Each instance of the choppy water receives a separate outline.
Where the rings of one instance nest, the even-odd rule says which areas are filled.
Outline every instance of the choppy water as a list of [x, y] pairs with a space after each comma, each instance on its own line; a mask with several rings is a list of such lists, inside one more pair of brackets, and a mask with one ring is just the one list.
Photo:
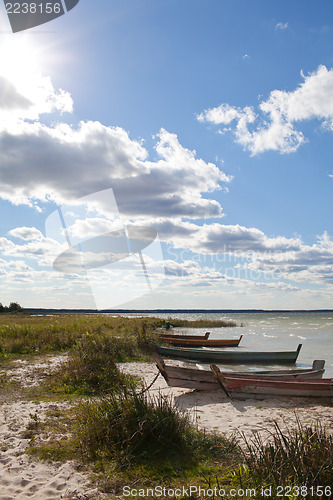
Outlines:
[[[311, 366], [314, 359], [325, 359], [325, 377], [333, 377], [333, 312], [316, 312], [306, 313], [302, 312], [274, 313], [270, 312], [258, 313], [235, 313], [226, 314], [218, 313], [203, 313], [143, 314], [147, 316], [156, 316], [164, 318], [201, 319], [222, 319], [233, 320], [241, 326], [235, 328], [215, 329], [209, 329], [211, 333], [210, 338], [218, 338], [222, 334], [227, 338], [234, 338], [243, 333], [243, 338], [238, 349], [269, 351], [274, 350], [296, 350], [299, 343], [303, 344], [296, 366], [300, 368]], [[260, 366], [247, 365], [245, 369], [256, 369]], [[208, 328], [194, 330], [196, 333], [208, 331]], [[228, 369], [240, 369], [236, 367]]]

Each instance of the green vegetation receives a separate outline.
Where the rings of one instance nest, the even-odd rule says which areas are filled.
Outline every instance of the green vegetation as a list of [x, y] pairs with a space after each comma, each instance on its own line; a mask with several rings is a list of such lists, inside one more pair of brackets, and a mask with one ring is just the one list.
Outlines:
[[189, 445], [190, 423], [188, 416], [173, 406], [167, 398], [161, 396], [157, 398], [151, 399], [144, 393], [131, 392], [127, 391], [107, 396], [97, 402], [83, 403], [80, 407], [78, 413], [78, 424], [77, 435], [83, 454], [90, 459], [101, 457], [112, 459], [116, 457], [119, 463], [130, 463], [142, 460], [147, 461], [159, 460], [172, 457], [177, 455], [184, 456], [188, 450]]
[[246, 440], [247, 448], [244, 457], [246, 468], [239, 471], [237, 475], [240, 485], [259, 489], [272, 486], [272, 498], [276, 497], [278, 489], [285, 488], [285, 492], [290, 486], [296, 490], [290, 492], [290, 499], [292, 493], [297, 496], [297, 487], [304, 486], [303, 491], [299, 491], [299, 495], [309, 498], [303, 493], [308, 490], [309, 497], [331, 498], [331, 492], [325, 491], [325, 486], [333, 485], [333, 437], [320, 424], [304, 427], [298, 419], [296, 429], [290, 429], [286, 432], [282, 431], [277, 422], [275, 422], [275, 430], [269, 443], [264, 443], [259, 433], [251, 442]]
[[[151, 487], [162, 485], [173, 488], [188, 484], [204, 487], [214, 480], [228, 488], [231, 483], [231, 472], [241, 458], [240, 450], [235, 440], [226, 438], [221, 435], [201, 432], [196, 429], [188, 414], [183, 412], [168, 398], [161, 395], [152, 398], [142, 391], [138, 392], [128, 389], [92, 400], [79, 403], [65, 414], [54, 415], [45, 423], [41, 425], [32, 414], [28, 430], [31, 441], [30, 453], [44, 460], [54, 460], [77, 459], [94, 469], [96, 483], [103, 492], [120, 495], [125, 484], [135, 484], [136, 488]], [[55, 438], [50, 440], [50, 430], [56, 436], [61, 425], [71, 432], [72, 437], [61, 440]], [[38, 427], [48, 437], [44, 444], [39, 444]]]
[[134, 384], [132, 378], [127, 375], [121, 373], [117, 367], [116, 362], [121, 361], [138, 356], [138, 340], [134, 337], [130, 343], [128, 338], [96, 333], [91, 335], [87, 332], [75, 345], [69, 354], [68, 360], [52, 378], [50, 385], [50, 389], [56, 392], [64, 392], [69, 394], [98, 395], [114, 391], [121, 390], [122, 387]]
[[116, 360], [135, 359], [149, 352], [146, 341], [150, 338], [154, 338], [154, 331], [163, 325], [164, 321], [156, 318], [130, 318], [74, 314], [66, 314], [62, 315], [42, 316], [14, 316], [0, 315], [0, 359], [7, 359], [27, 354], [32, 355], [44, 353], [63, 352], [74, 347], [78, 341], [87, 335], [106, 335], [113, 339], [115, 345], [114, 350], [117, 356]]
[[[162, 319], [149, 317], [114, 317], [106, 315], [63, 314], [39, 316], [27, 315], [0, 315], [0, 359], [6, 359], [28, 354], [46, 353], [66, 351], [74, 347], [78, 341], [85, 337], [87, 333], [93, 335], [110, 337], [114, 343], [113, 352], [115, 356], [114, 361], [123, 361], [143, 358], [149, 351], [147, 340], [156, 338], [156, 330], [161, 328], [165, 325], [166, 321]], [[224, 326], [232, 326], [227, 322], [222, 322], [173, 320], [173, 326], [184, 326], [190, 328]]]

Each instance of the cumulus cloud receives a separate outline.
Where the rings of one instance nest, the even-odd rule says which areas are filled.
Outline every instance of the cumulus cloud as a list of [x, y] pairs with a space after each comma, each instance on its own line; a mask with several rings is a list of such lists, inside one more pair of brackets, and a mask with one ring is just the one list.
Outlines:
[[[193, 261], [203, 263], [207, 261], [206, 256], [212, 255], [210, 262], [221, 262], [223, 267], [227, 262], [230, 268], [234, 267], [239, 269], [238, 274], [242, 274], [242, 270], [254, 271], [259, 279], [260, 273], [264, 273], [268, 276], [277, 276], [296, 281], [329, 284], [333, 284], [333, 243], [326, 231], [313, 245], [306, 245], [299, 237], [289, 238], [282, 236], [270, 237], [256, 228], [249, 228], [239, 225], [224, 225], [217, 223], [207, 224], [200, 226], [191, 222], [155, 220], [152, 224], [159, 234], [160, 239], [172, 244], [181, 253], [170, 251], [170, 255], [176, 259], [181, 255], [185, 255], [182, 250], [194, 252], [199, 256]], [[224, 255], [228, 257], [219, 261], [218, 255]]]
[[206, 110], [197, 116], [198, 121], [227, 125], [233, 124], [232, 130], [235, 136], [235, 140], [253, 155], [269, 150], [274, 150], [283, 153], [290, 153], [297, 150], [307, 140], [301, 131], [296, 128], [296, 124], [308, 120], [316, 119], [321, 121], [324, 129], [333, 131], [333, 69], [328, 70], [325, 66], [319, 66], [317, 70], [307, 76], [302, 75], [304, 81], [293, 91], [272, 90], [267, 100], [261, 102], [257, 111], [252, 107], [239, 108], [224, 103], [217, 107]]
[[301, 244], [297, 250], [286, 251], [275, 254], [273, 253], [267, 253], [263, 255], [256, 255], [252, 262], [248, 263], [247, 267], [258, 271], [283, 275], [294, 281], [306, 281], [327, 284], [333, 284], [333, 242], [326, 231], [322, 236], [318, 237], [318, 241], [312, 245]]
[[26, 109], [32, 106], [32, 102], [26, 97], [20, 94], [17, 90], [13, 83], [9, 81], [6, 77], [0, 75], [0, 109], [5, 110]]
[[252, 253], [298, 251], [301, 247], [302, 243], [299, 238], [287, 238], [282, 236], [270, 237], [257, 228], [250, 228], [239, 225], [224, 225], [219, 223], [215, 223], [199, 225], [192, 222], [186, 222], [179, 219], [171, 220], [150, 220], [150, 223], [157, 231], [161, 239], [167, 242], [172, 243], [175, 248], [187, 248], [194, 252], [205, 254], [237, 253], [241, 255]]
[[43, 234], [37, 229], [33, 227], [19, 227], [9, 231], [8, 235], [27, 241], [37, 239], [41, 239], [43, 238]]
[[73, 102], [69, 93], [61, 89], [55, 90], [50, 78], [43, 76], [37, 72], [33, 75], [13, 81], [9, 80], [6, 75], [0, 75], [0, 129], [4, 130], [8, 129], [15, 130], [18, 125], [24, 120], [38, 120], [42, 114], [51, 113], [57, 111], [61, 113], [73, 111]]
[[222, 208], [217, 201], [205, 198], [203, 194], [220, 188], [232, 180], [214, 164], [198, 158], [195, 152], [181, 145], [176, 135], [161, 129], [155, 138], [155, 149], [157, 157], [154, 161], [150, 160], [148, 152], [140, 141], [132, 139], [123, 128], [104, 125], [97, 121], [81, 121], [76, 127], [56, 120], [54, 127], [41, 123], [41, 116], [46, 113], [72, 111], [73, 105], [71, 96], [63, 90], [55, 90], [50, 79], [41, 77], [25, 87], [13, 87], [6, 83], [12, 104], [19, 108], [9, 116], [8, 109], [0, 108], [0, 167], [1, 197], [15, 204], [28, 204], [36, 207], [36, 201], [52, 200], [60, 204], [110, 187], [114, 190], [120, 209], [124, 215], [145, 215], [186, 216], [192, 218], [221, 216]]

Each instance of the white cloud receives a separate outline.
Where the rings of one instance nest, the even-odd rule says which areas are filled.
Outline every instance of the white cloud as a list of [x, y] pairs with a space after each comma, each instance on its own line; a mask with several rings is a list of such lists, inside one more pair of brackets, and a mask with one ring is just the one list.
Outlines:
[[280, 22], [275, 25], [275, 30], [284, 30], [288, 28], [288, 22], [283, 23], [281, 22]]
[[239, 225], [223, 225], [219, 223], [204, 224], [200, 226], [191, 222], [185, 222], [179, 219], [171, 220], [158, 219], [154, 220], [150, 220], [150, 224], [155, 228], [158, 233], [161, 240], [172, 243], [175, 248], [187, 248], [194, 252], [205, 254], [238, 253], [240, 255], [251, 253], [298, 251], [303, 244], [299, 238], [286, 238], [282, 236], [272, 237], [266, 236], [263, 232], [256, 228], [249, 228]]
[[198, 121], [219, 124], [228, 124], [235, 123], [233, 130], [236, 141], [253, 155], [269, 150], [274, 150], [283, 153], [289, 153], [297, 150], [306, 140], [301, 130], [295, 129], [296, 124], [306, 120], [316, 119], [321, 121], [323, 126], [326, 130], [333, 131], [333, 69], [329, 70], [324, 66], [319, 66], [317, 70], [307, 76], [302, 75], [305, 80], [293, 91], [273, 90], [266, 101], [262, 101], [259, 106], [259, 111], [255, 112], [252, 107], [238, 108], [225, 103], [215, 108], [206, 110], [197, 116]]
[[23, 240], [29, 241], [30, 240], [41, 239], [43, 238], [43, 234], [37, 229], [33, 227], [21, 227], [10, 230], [8, 234], [11, 236], [22, 239]]
[[7, 76], [0, 74], [0, 124], [1, 130], [14, 130], [22, 120], [38, 120], [41, 115], [45, 113], [51, 113], [57, 111], [61, 113], [73, 111], [73, 102], [69, 93], [61, 89], [56, 92], [50, 78], [37, 73], [26, 78], [15, 79], [15, 81], [10, 81]]
[[[189, 255], [181, 250], [197, 253], [198, 258], [194, 258], [196, 262], [207, 263], [205, 256], [212, 256], [208, 260], [211, 264], [215, 262], [221, 262], [221, 267], [238, 268], [237, 275], [247, 270], [257, 273], [256, 279], [252, 276], [253, 280], [260, 280], [260, 272], [272, 276], [277, 276], [298, 282], [304, 282], [308, 281], [312, 283], [333, 284], [333, 242], [326, 232], [319, 237], [317, 242], [312, 245], [305, 245], [299, 237], [287, 238], [282, 236], [270, 237], [256, 228], [249, 228], [238, 225], [224, 225], [216, 223], [199, 226], [191, 222], [157, 220], [151, 223], [158, 232], [161, 240], [170, 244], [181, 253], [169, 250], [169, 255], [176, 259]], [[219, 259], [218, 255], [225, 255], [227, 258]]]
[[32, 106], [32, 102], [26, 97], [20, 94], [17, 90], [13, 83], [9, 81], [6, 77], [0, 75], [0, 109], [5, 110], [27, 109]]
[[149, 159], [148, 152], [139, 141], [131, 139], [128, 133], [120, 127], [105, 126], [99, 122], [80, 122], [77, 127], [58, 121], [53, 127], [41, 123], [40, 118], [43, 113], [70, 111], [74, 108], [71, 96], [62, 90], [56, 91], [49, 78], [39, 77], [20, 89], [16, 81], [15, 88], [0, 78], [0, 86], [6, 83], [13, 107], [18, 106], [13, 112], [0, 107], [0, 167], [1, 197], [15, 204], [26, 204], [37, 207], [36, 201], [52, 200], [60, 204], [109, 187], [113, 188], [122, 215], [165, 215], [186, 216], [191, 218], [221, 216], [222, 208], [217, 201], [204, 198], [203, 194], [220, 188], [222, 184], [228, 183], [231, 179], [214, 164], [196, 157], [196, 152], [182, 146], [176, 135], [162, 129], [157, 133], [155, 147], [157, 159], [153, 161]]

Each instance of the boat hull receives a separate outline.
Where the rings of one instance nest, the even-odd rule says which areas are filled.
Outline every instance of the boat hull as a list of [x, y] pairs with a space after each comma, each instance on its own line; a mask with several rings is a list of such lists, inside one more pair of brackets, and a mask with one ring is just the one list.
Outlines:
[[299, 345], [296, 351], [267, 352], [241, 351], [229, 351], [216, 349], [194, 348], [189, 348], [167, 347], [154, 343], [157, 353], [164, 357], [179, 358], [197, 361], [207, 362], [207, 363], [211, 362], [237, 364], [249, 363], [256, 364], [291, 364], [295, 363], [299, 354], [302, 344]]
[[[178, 387], [199, 390], [205, 390], [207, 391], [220, 389], [216, 378], [211, 370], [202, 370], [194, 368], [166, 365], [161, 357], [156, 356], [156, 365], [162, 375], [170, 387]], [[321, 360], [315, 360], [311, 369], [299, 369], [266, 371], [246, 372], [234, 372], [231, 374], [249, 378], [254, 378], [260, 376], [269, 377], [270, 379], [280, 377], [290, 380], [300, 378], [312, 378], [321, 379], [324, 372], [324, 366], [325, 362]], [[317, 366], [321, 368], [316, 369]]]
[[302, 378], [291, 380], [284, 378], [269, 379], [268, 377], [252, 378], [227, 376], [220, 372], [219, 377], [222, 384], [222, 389], [227, 391], [229, 397], [242, 397], [246, 396], [251, 397], [252, 395], [304, 397], [333, 397], [333, 379], [310, 380]]

